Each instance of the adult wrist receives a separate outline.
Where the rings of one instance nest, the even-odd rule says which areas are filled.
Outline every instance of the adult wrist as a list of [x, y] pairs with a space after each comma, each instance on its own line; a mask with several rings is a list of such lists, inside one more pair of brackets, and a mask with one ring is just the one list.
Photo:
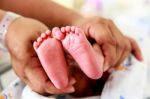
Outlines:
[[12, 12], [6, 12], [2, 19], [1, 18], [0, 25], [0, 42], [3, 48], [5, 48], [5, 37], [8, 29], [11, 23], [15, 21], [13, 20], [15, 20], [20, 17], [21, 17], [21, 16]]

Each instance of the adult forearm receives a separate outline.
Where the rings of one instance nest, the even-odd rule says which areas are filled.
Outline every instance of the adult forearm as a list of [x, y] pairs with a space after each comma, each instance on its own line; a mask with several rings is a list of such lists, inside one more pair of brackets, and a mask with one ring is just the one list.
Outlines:
[[81, 15], [77, 13], [72, 10], [66, 8], [53, 2], [49, 0], [0, 0], [0, 9], [2, 9], [15, 12], [24, 16], [34, 18], [39, 20], [46, 24], [46, 25], [51, 27], [56, 26], [70, 25], [74, 23], [74, 21], [78, 19], [82, 19], [82, 17]]

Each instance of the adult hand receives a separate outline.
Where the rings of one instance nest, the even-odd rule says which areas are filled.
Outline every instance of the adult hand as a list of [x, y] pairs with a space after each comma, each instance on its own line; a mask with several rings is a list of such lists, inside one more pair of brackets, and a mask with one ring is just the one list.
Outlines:
[[33, 41], [34, 41], [39, 37], [41, 33], [48, 29], [45, 25], [38, 21], [31, 19], [21, 17], [21, 18], [16, 19], [9, 27], [8, 32], [6, 35], [6, 44], [11, 56], [12, 61], [12, 65], [16, 73], [24, 82], [30, 86], [32, 90], [42, 94], [47, 94], [47, 93], [51, 94], [70, 93], [74, 91], [72, 84], [74, 84], [74, 81], [70, 82], [70, 84], [67, 88], [60, 90], [56, 89], [52, 83], [51, 83], [42, 67], [40, 62], [33, 48]]
[[86, 34], [86, 36], [93, 39], [99, 44], [100, 48], [100, 49], [104, 58], [104, 62], [103, 69], [105, 71], [111, 67], [112, 66], [116, 66], [121, 64], [127, 56], [131, 53], [134, 55], [137, 60], [141, 61], [142, 59], [142, 55], [139, 47], [135, 41], [131, 38], [124, 36], [119, 30], [113, 22], [114, 21], [106, 19], [99, 17], [93, 17], [89, 18], [83, 18], [78, 20], [74, 20], [76, 21], [74, 24], [81, 26], [84, 30]]

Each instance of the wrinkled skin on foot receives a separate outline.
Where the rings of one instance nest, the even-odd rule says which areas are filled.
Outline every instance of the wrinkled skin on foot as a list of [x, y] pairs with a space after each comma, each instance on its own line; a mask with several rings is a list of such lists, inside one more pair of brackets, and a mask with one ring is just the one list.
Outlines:
[[53, 37], [59, 39], [62, 44], [62, 45], [67, 52], [75, 59], [81, 69], [89, 78], [94, 79], [99, 79], [102, 75], [103, 71], [101, 67], [103, 66], [103, 62], [104, 60], [102, 56], [97, 57], [97, 53], [95, 53], [94, 48], [93, 50], [92, 46], [87, 39], [82, 29], [79, 28], [74, 26], [67, 26], [65, 27], [60, 28], [62, 29], [57, 28], [57, 27], [52, 30]]
[[[76, 82], [74, 85], [75, 89], [75, 92], [71, 93], [70, 95], [74, 97], [77, 97], [82, 98], [80, 97], [95, 96], [100, 95], [103, 89], [104, 85], [107, 80], [109, 76], [109, 73], [108, 72], [104, 72], [103, 76], [100, 79], [96, 80], [91, 79], [84, 74], [83, 71], [82, 72], [78, 65], [72, 57], [72, 55], [71, 57], [68, 53], [66, 57], [67, 58], [67, 62], [69, 66], [69, 74], [73, 76], [74, 78], [75, 76]], [[97, 44], [94, 44], [92, 45], [97, 46]]]
[[37, 54], [44, 69], [47, 75], [52, 82], [55, 86], [56, 88], [61, 89], [62, 89], [68, 86], [68, 80], [69, 76], [67, 70], [68, 70], [67, 67], [69, 66], [67, 66], [64, 54], [64, 51], [62, 46], [60, 42], [61, 41], [59, 41], [51, 36], [51, 31], [47, 31], [44, 33], [42, 33], [40, 37], [38, 37], [37, 41], [34, 42], [34, 48]]
[[[100, 64], [103, 60], [103, 58], [99, 57], [97, 57], [97, 55], [91, 45], [86, 38], [84, 32], [80, 28], [73, 26], [68, 26], [64, 27], [60, 28], [62, 29], [57, 28], [53, 28], [52, 34], [51, 31], [47, 31], [46, 33], [42, 33], [40, 37], [37, 38], [37, 41], [34, 42], [34, 48], [39, 58], [41, 63], [49, 78], [52, 81], [56, 88], [60, 89], [65, 88], [68, 84], [68, 70], [66, 62], [64, 55], [63, 48], [71, 55], [72, 55], [79, 65], [79, 66], [86, 75], [92, 79], [97, 79], [101, 77], [102, 73], [102, 68], [99, 68], [104, 64]], [[55, 54], [54, 52], [55, 50]]]

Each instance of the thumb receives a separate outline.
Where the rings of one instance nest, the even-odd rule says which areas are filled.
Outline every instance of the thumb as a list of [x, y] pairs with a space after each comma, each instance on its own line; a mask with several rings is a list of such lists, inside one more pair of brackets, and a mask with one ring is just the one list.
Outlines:
[[93, 43], [93, 48], [95, 52], [96, 56], [97, 59], [102, 72], [103, 72], [104, 68], [104, 57], [100, 47], [96, 42], [94, 45]]

